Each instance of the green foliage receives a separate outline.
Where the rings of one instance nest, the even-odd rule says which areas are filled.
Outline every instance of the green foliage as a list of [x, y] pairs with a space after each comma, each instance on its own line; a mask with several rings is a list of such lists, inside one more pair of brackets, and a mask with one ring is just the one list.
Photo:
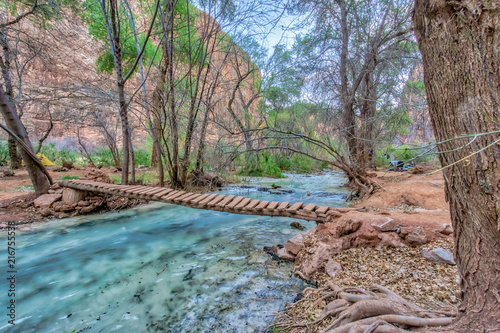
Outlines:
[[[115, 65], [113, 54], [110, 49], [105, 17], [98, 0], [87, 0], [83, 2], [84, 9], [81, 14], [83, 21], [87, 24], [89, 35], [96, 41], [104, 42], [107, 46], [99, 55], [96, 61], [97, 70], [111, 75]], [[119, 6], [118, 14], [120, 24], [119, 28], [120, 32], [120, 38], [123, 73], [125, 76], [130, 70], [138, 55], [135, 38], [131, 24], [124, 10], [123, 6]], [[153, 63], [156, 64], [161, 60], [161, 53], [159, 49], [155, 56], [156, 47], [149, 39], [143, 52], [142, 59], [145, 62], [149, 62], [154, 58]], [[146, 33], [138, 33], [138, 39], [140, 47], [142, 48], [146, 39]], [[107, 8], [108, 12], [105, 14], [109, 15], [109, 8]]]
[[4, 140], [6, 141], [0, 141], [0, 163], [5, 164], [9, 156], [8, 145], [8, 141]]
[[144, 150], [140, 149], [142, 150], [134, 150], [134, 153], [135, 163], [138, 167], [138, 165], [142, 165], [146, 167], [149, 167], [151, 164], [151, 151], [149, 150]]
[[80, 156], [78, 152], [72, 150], [66, 149], [60, 149], [62, 150], [57, 149], [55, 143], [50, 143], [41, 147], [40, 153], [46, 156], [52, 162], [57, 165], [62, 165], [64, 161], [69, 161], [75, 163], [79, 160]]
[[266, 176], [274, 178], [282, 178], [284, 177], [281, 172], [281, 170], [276, 164], [274, 160], [274, 156], [267, 153], [259, 153], [258, 158], [253, 154], [246, 154], [246, 163], [243, 167], [239, 172], [239, 175], [245, 176], [249, 176], [262, 177]]
[[157, 170], [150, 170], [143, 172], [136, 175], [136, 181], [139, 182], [143, 182], [141, 183], [146, 184], [157, 183], [159, 180], [159, 176]]
[[92, 160], [93, 160], [96, 165], [111, 166], [115, 166], [115, 162], [113, 158], [113, 156], [110, 149], [108, 148], [97, 148], [91, 155]]
[[115, 175], [109, 175], [109, 176], [115, 183], [116, 184], [121, 184], [121, 176]]
[[76, 176], [66, 175], [64, 176], [59, 178], [59, 180], [63, 181], [68, 180], [72, 180], [79, 179], [79, 176]]

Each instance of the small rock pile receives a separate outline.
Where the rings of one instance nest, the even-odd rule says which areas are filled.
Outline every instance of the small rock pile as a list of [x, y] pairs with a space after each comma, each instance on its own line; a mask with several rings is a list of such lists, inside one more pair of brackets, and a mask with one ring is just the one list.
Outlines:
[[79, 179], [84, 180], [91, 180], [104, 183], [113, 184], [114, 183], [113, 179], [110, 178], [106, 172], [97, 168], [93, 168], [86, 172], [84, 176]]
[[[332, 258], [343, 251], [352, 248], [417, 247], [427, 243], [437, 234], [443, 239], [452, 232], [451, 224], [446, 224], [436, 230], [427, 230], [420, 226], [405, 225], [401, 222], [385, 216], [362, 213], [340, 208], [336, 211], [329, 212], [329, 222], [317, 226], [302, 234], [288, 240], [284, 247], [277, 250], [277, 254], [281, 259], [294, 260], [294, 271], [305, 280], [309, 280], [317, 271], [333, 276], [343, 270]], [[445, 258], [439, 262], [454, 265], [452, 254], [439, 250], [421, 254], [429, 261], [437, 262], [437, 256]]]
[[92, 192], [80, 191], [68, 188], [63, 188], [57, 183], [51, 187], [48, 194], [43, 195], [37, 198], [33, 202], [33, 206], [39, 209], [39, 213], [44, 217], [53, 216], [60, 219], [73, 216], [112, 210], [119, 210], [132, 207], [144, 203], [148, 201], [136, 199], [132, 199], [116, 196], [111, 196], [103, 194], [98, 195]]

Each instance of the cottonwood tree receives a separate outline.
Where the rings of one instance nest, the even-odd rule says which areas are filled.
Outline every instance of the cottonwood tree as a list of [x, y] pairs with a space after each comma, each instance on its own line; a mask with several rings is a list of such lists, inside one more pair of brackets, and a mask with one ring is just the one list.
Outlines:
[[[423, 59], [425, 85], [430, 113], [438, 145], [440, 161], [444, 169], [446, 195], [449, 202], [454, 232], [456, 262], [461, 276], [462, 300], [458, 320], [450, 330], [461, 332], [500, 332], [500, 138], [500, 5], [494, 1], [442, 1], [416, 0], [413, 19], [417, 38]], [[472, 138], [456, 139], [468, 134], [478, 134]]]
[[373, 144], [377, 120], [381, 118], [383, 113], [394, 109], [398, 89], [407, 78], [406, 67], [416, 51], [415, 47], [410, 47], [412, 42], [411, 21], [412, 1], [338, 0], [334, 1], [312, 0], [298, 2], [297, 11], [310, 13], [308, 22], [315, 27], [311, 32], [299, 37], [296, 47], [297, 53], [297, 65], [307, 78], [306, 83], [309, 87], [309, 100], [314, 101], [326, 111], [323, 123], [330, 125], [330, 136], [342, 140], [334, 144], [328, 143], [327, 151], [335, 150], [332, 155], [333, 163], [340, 164], [349, 177], [349, 184], [358, 190], [360, 197], [370, 194], [378, 187], [366, 177], [366, 170], [369, 166], [368, 153]]
[[[127, 82], [133, 75], [148, 45], [149, 40], [160, 6], [160, 0], [156, 1], [155, 9], [150, 21], [149, 27], [144, 37], [143, 44], [139, 51], [136, 47], [138, 41], [136, 39], [130, 48], [126, 48], [125, 42], [129, 25], [125, 24], [127, 15], [130, 15], [130, 10], [128, 6], [120, 7], [118, 0], [88, 0], [85, 5], [87, 11], [84, 18], [89, 25], [89, 31], [97, 38], [103, 40], [107, 39], [110, 47], [98, 58], [98, 64], [102, 69], [106, 70], [114, 69], [115, 74], [121, 124], [123, 157], [122, 162], [122, 176], [121, 183], [125, 185], [129, 182], [129, 167], [132, 162], [132, 181], [134, 181], [135, 170], [129, 120], [129, 114], [128, 110], [130, 102], [127, 98], [125, 86]], [[130, 26], [135, 21], [130, 19]], [[132, 31], [136, 33], [135, 24]]]
[[[60, 3], [48, 1], [23, 1], [13, 4], [7, 4], [3, 7], [2, 20], [0, 24], [0, 42], [4, 51], [0, 57], [0, 66], [2, 70], [3, 87], [0, 87], [0, 110], [5, 120], [8, 127], [17, 138], [22, 141], [18, 143], [21, 156], [27, 168], [31, 180], [35, 189], [36, 196], [48, 192], [52, 179], [41, 163], [34, 158], [34, 150], [25, 127], [21, 121], [18, 113], [16, 109], [13, 86], [12, 73], [12, 49], [9, 42], [7, 30], [22, 21], [34, 17], [43, 20], [49, 19], [55, 17], [58, 12]], [[10, 155], [14, 157], [15, 153]]]

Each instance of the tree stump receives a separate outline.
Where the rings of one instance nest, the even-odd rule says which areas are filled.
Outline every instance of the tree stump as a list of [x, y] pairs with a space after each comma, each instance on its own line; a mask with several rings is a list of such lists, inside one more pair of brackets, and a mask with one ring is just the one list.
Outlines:
[[77, 190], [69, 188], [65, 188], [63, 191], [62, 201], [67, 204], [71, 205], [77, 203], [82, 200], [87, 196], [87, 191]]

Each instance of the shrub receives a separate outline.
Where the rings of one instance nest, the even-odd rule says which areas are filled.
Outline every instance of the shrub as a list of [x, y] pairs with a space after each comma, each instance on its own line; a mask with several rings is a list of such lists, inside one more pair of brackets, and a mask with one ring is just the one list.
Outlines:
[[140, 165], [144, 165], [145, 167], [149, 167], [151, 164], [151, 152], [146, 150], [141, 149], [139, 150], [135, 150], [134, 153], [135, 162], [136, 166]]

